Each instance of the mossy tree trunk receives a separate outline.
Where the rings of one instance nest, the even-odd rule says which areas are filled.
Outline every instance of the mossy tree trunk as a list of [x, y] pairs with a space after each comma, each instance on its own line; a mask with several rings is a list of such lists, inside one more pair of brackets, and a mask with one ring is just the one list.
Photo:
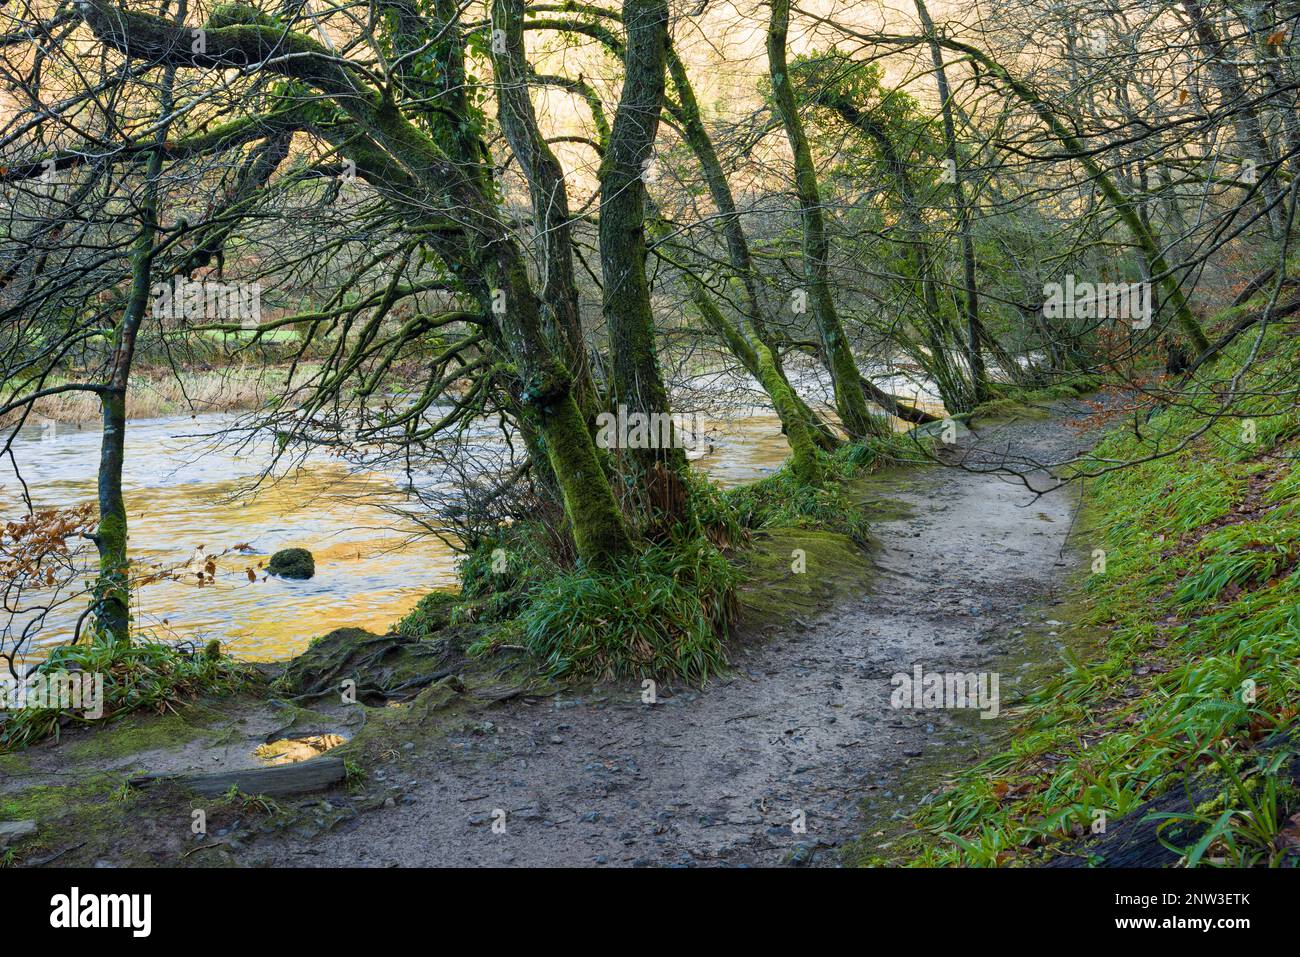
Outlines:
[[113, 642], [128, 642], [130, 637], [130, 609], [129, 558], [127, 548], [127, 518], [122, 489], [122, 472], [126, 423], [126, 389], [110, 385], [101, 392], [102, 416], [101, 452], [98, 473], [98, 525], [93, 537], [98, 554], [98, 572], [93, 589], [94, 625], [96, 634]]
[[139, 229], [130, 254], [131, 279], [126, 306], [114, 333], [108, 380], [100, 393], [102, 413], [101, 449], [97, 478], [98, 523], [93, 539], [98, 552], [99, 570], [93, 589], [94, 628], [98, 637], [117, 643], [130, 643], [130, 593], [127, 515], [122, 484], [127, 422], [127, 393], [139, 329], [149, 309], [156, 238], [158, 234], [159, 184], [163, 166], [163, 150], [170, 124], [175, 67], [164, 68], [158, 106], [162, 120], [155, 136], [155, 147], [148, 155], [138, 206]]
[[[626, 33], [623, 86], [600, 171], [599, 245], [603, 288], [602, 309], [610, 341], [613, 374], [611, 402], [626, 407], [629, 416], [640, 413], [649, 421], [668, 416], [671, 406], [658, 361], [654, 315], [645, 265], [646, 254], [645, 176], [654, 160], [653, 150], [664, 100], [664, 76], [669, 14], [666, 0], [624, 0], [623, 21]], [[675, 488], [687, 464], [675, 433], [666, 441], [643, 443], [652, 447], [629, 448], [623, 458], [633, 488], [654, 530], [688, 519], [687, 498]]]
[[816, 171], [788, 72], [786, 49], [790, 7], [789, 0], [771, 0], [771, 13], [767, 38], [767, 52], [773, 99], [788, 138], [793, 156], [796, 190], [801, 212], [803, 243], [803, 267], [808, 299], [821, 341], [823, 357], [832, 378], [836, 407], [845, 430], [857, 441], [879, 433], [885, 429], [883, 421], [869, 411], [865, 397], [865, 388], [834, 303], [829, 283], [829, 247]]
[[575, 397], [584, 415], [594, 416], [598, 403], [581, 325], [578, 291], [573, 265], [572, 222], [563, 168], [541, 133], [529, 92], [529, 71], [523, 44], [523, 0], [494, 0], [491, 6], [492, 52], [498, 108], [498, 120], [527, 181], [534, 220], [533, 224], [542, 259], [540, 296], [548, 326], [555, 330], [556, 348], [561, 351], [575, 382]]
[[[832, 450], [838, 443], [833, 434], [798, 397], [783, 373], [775, 346], [769, 343], [761, 292], [731, 192], [709, 136], [703, 126], [685, 68], [669, 46], [667, 50], [668, 71], [678, 92], [678, 104], [665, 103], [667, 111], [682, 125], [688, 144], [701, 162], [713, 196], [723, 214], [725, 236], [733, 269], [744, 279], [746, 328], [743, 332], [720, 312], [704, 284], [688, 269], [682, 269], [691, 296], [700, 314], [771, 398], [791, 446], [795, 472], [805, 483], [820, 484], [821, 470], [816, 454], [816, 445]], [[603, 157], [609, 150], [609, 130], [599, 98], [586, 82], [539, 76], [541, 82], [553, 82], [587, 101], [598, 135], [597, 149]], [[652, 236], [664, 233], [664, 224], [652, 200], [647, 195], [646, 208]], [[595, 35], [621, 56], [623, 48], [612, 34], [601, 30]], [[622, 21], [616, 13], [590, 8], [591, 14]], [[760, 367], [760, 354], [767, 358]]]

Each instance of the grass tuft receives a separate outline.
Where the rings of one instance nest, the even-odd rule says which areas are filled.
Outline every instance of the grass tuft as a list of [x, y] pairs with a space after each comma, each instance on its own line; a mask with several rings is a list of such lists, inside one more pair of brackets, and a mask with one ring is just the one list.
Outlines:
[[735, 616], [737, 575], [731, 564], [711, 545], [695, 542], [676, 547], [653, 546], [608, 574], [584, 569], [556, 576], [539, 588], [522, 617], [526, 645], [552, 677], [611, 679], [680, 678], [699, 685], [726, 666], [725, 641]]

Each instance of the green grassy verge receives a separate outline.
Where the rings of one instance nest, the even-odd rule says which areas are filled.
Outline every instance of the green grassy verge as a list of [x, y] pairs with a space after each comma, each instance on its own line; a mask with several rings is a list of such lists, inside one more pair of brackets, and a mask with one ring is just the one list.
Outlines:
[[128, 644], [95, 638], [81, 644], [58, 647], [36, 669], [42, 674], [78, 673], [102, 676], [102, 714], [97, 718], [86, 717], [92, 706], [65, 711], [48, 707], [24, 707], [7, 714], [0, 723], [0, 753], [21, 750], [47, 738], [58, 737], [64, 726], [100, 726], [137, 712], [161, 714], [174, 713], [183, 702], [202, 694], [229, 694], [239, 689], [250, 675], [249, 669], [221, 652], [219, 643], [212, 641], [206, 648], [192, 651], [166, 643], [139, 638]]
[[[1086, 481], [1086, 507], [1075, 542], [1092, 574], [1079, 584], [1064, 670], [1008, 715], [1017, 722], [1006, 747], [956, 779], [952, 786], [912, 814], [913, 834], [891, 848], [889, 861], [924, 865], [1006, 865], [1039, 863], [1063, 851], [1085, 855], [1095, 821], [1140, 820], [1149, 799], [1190, 782], [1211, 795], [1180, 820], [1152, 819], [1161, 841], [1187, 864], [1272, 865], [1295, 860], [1300, 828], [1287, 820], [1298, 808], [1285, 760], [1296, 751], [1300, 706], [1300, 474], [1294, 470], [1300, 414], [1290, 393], [1300, 350], [1286, 327], [1271, 329], [1257, 346], [1253, 335], [1244, 336], [1194, 395], [1151, 416], [1131, 415], [1094, 451], [1093, 472], [1109, 461], [1136, 463]], [[1227, 395], [1228, 376], [1247, 368], [1236, 394]], [[1174, 822], [1194, 835], [1187, 844], [1172, 839]], [[858, 848], [857, 863], [882, 863], [867, 848]]]

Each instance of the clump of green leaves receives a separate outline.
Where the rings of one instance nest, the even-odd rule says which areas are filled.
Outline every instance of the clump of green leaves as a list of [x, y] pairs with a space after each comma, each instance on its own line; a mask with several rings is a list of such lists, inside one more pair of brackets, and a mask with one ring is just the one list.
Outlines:
[[397, 632], [405, 637], [417, 639], [431, 637], [450, 623], [456, 608], [462, 599], [457, 593], [437, 591], [426, 595], [395, 626]]

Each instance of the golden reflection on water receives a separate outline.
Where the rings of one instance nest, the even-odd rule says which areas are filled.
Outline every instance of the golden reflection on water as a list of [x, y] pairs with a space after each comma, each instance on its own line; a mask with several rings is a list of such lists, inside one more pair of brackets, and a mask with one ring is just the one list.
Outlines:
[[[378, 473], [351, 474], [345, 464], [332, 460], [314, 460], [247, 495], [259, 463], [256, 456], [203, 446], [187, 436], [220, 423], [175, 419], [133, 422], [128, 429], [125, 484], [134, 575], [169, 569], [180, 579], [165, 577], [137, 589], [133, 610], [138, 628], [168, 639], [220, 640], [229, 651], [249, 660], [272, 660], [296, 655], [314, 637], [338, 627], [354, 626], [382, 632], [406, 614], [430, 590], [455, 587], [455, 555], [444, 543], [378, 508], [402, 503], [394, 476]], [[54, 437], [33, 429], [16, 443], [17, 456], [38, 507], [66, 506], [94, 499], [98, 429], [62, 427]], [[694, 463], [728, 486], [750, 481], [779, 467], [788, 450], [775, 416], [757, 415], [736, 423], [709, 421], [713, 451]], [[303, 546], [313, 552], [317, 573], [309, 581], [287, 581], [268, 576], [262, 567], [276, 549]], [[53, 611], [38, 639], [45, 647], [70, 640], [84, 604], [76, 600]], [[0, 518], [14, 517], [22, 508], [11, 473], [0, 476]], [[217, 566], [213, 582], [201, 585], [186, 564], [200, 545]]]

